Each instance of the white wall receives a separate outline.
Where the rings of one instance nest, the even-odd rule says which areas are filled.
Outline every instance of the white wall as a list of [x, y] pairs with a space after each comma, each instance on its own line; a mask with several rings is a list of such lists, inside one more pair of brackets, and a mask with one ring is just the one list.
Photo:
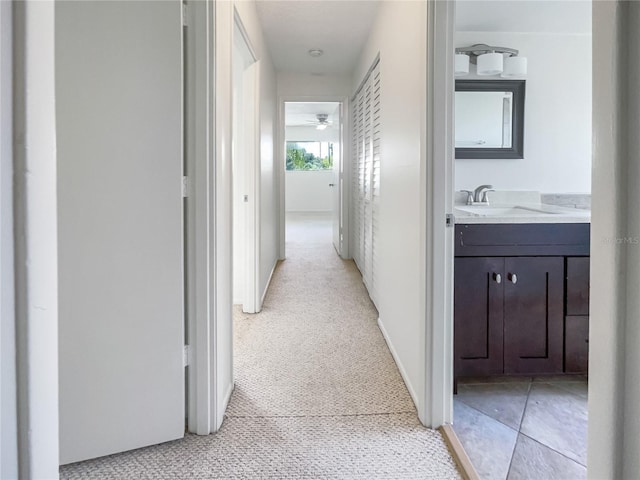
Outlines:
[[340, 97], [344, 96], [346, 97], [351, 95], [351, 78], [347, 76], [317, 75], [283, 72], [277, 73], [277, 83], [278, 95], [281, 97], [320, 97], [327, 96], [331, 97], [336, 96]]
[[332, 188], [328, 185], [333, 182], [333, 170], [321, 170], [317, 171], [286, 171], [285, 175], [286, 179], [286, 212], [331, 212], [333, 203], [332, 194]]
[[17, 432], [15, 320], [13, 242], [13, 189], [12, 74], [12, 7], [11, 2], [0, 2], [0, 216], [1, 220], [0, 231], [0, 368], [0, 478], [18, 478]]
[[286, 141], [316, 141], [335, 142], [339, 141], [339, 124], [335, 124], [330, 127], [323, 130], [319, 130], [314, 126], [287, 126], [285, 129], [285, 137]]
[[[332, 169], [324, 171], [285, 171], [285, 178], [286, 185], [285, 206], [287, 212], [330, 212], [333, 206], [332, 188], [328, 185], [334, 181]], [[339, 125], [334, 124], [333, 126], [324, 130], [319, 130], [312, 126], [290, 126], [285, 128], [285, 141], [318, 141], [339, 142]]]
[[426, 40], [426, 6], [425, 2], [395, 1], [381, 3], [375, 23], [356, 70], [352, 85], [352, 94], [361, 82], [379, 51], [381, 76], [381, 126], [382, 132], [381, 153], [379, 261], [374, 283], [378, 285], [380, 324], [419, 411], [424, 400], [424, 301], [425, 291], [420, 261], [424, 258], [423, 233], [425, 200], [421, 194], [422, 169], [426, 159], [421, 148], [426, 117], [424, 109], [426, 61], [424, 47]]
[[[456, 47], [482, 43], [504, 46], [517, 49], [528, 59], [528, 71], [526, 82], [524, 149], [524, 159], [492, 160], [460, 159], [455, 161], [455, 190], [472, 189], [481, 184], [492, 184], [498, 190], [535, 190], [543, 192], [561, 192], [590, 193], [591, 186], [591, 35], [477, 32], [456, 32]], [[474, 73], [459, 79], [478, 78]], [[482, 77], [489, 80], [495, 77]], [[473, 73], [475, 65], [469, 70]]]

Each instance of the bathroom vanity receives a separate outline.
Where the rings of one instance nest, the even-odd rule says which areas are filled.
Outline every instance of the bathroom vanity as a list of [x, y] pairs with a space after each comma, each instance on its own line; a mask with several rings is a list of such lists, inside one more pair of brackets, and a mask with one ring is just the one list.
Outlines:
[[455, 377], [470, 376], [586, 373], [588, 357], [590, 211], [540, 205], [456, 206], [454, 303]]

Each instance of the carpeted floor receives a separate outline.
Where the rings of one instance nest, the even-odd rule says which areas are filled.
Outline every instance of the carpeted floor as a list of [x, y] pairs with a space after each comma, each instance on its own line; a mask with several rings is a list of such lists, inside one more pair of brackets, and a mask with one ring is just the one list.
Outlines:
[[458, 479], [460, 475], [441, 435], [421, 425], [410, 397], [377, 325], [377, 313], [369, 299], [354, 262], [339, 259], [331, 243], [331, 224], [328, 218], [318, 215], [289, 215], [287, 219], [287, 260], [277, 266], [262, 312], [256, 315], [242, 314], [240, 307], [235, 310], [235, 387], [222, 429], [217, 434], [203, 437], [188, 435], [182, 440], [62, 467], [61, 479], [330, 479]]

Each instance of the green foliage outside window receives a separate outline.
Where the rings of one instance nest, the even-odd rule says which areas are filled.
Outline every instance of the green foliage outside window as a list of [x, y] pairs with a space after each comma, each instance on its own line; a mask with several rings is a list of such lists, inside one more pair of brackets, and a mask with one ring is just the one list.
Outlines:
[[286, 170], [304, 170], [308, 171], [333, 169], [333, 144], [326, 142], [287, 142]]

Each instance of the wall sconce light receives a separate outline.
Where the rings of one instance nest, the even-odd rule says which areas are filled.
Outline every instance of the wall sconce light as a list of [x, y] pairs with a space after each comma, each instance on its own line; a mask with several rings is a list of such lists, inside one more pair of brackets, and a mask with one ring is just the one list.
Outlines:
[[455, 53], [455, 76], [463, 76], [469, 74], [469, 55], [462, 53]]
[[527, 58], [518, 56], [518, 50], [504, 47], [500, 47], [483, 44], [476, 44], [469, 47], [461, 47], [455, 49], [455, 76], [462, 76], [469, 73], [469, 62], [477, 64], [477, 74], [482, 76], [499, 75], [504, 78], [519, 77], [524, 77], [527, 73]]
[[510, 78], [508, 77], [522, 77], [526, 76], [527, 72], [527, 58], [518, 56], [511, 56], [504, 59], [504, 69], [500, 77]]

